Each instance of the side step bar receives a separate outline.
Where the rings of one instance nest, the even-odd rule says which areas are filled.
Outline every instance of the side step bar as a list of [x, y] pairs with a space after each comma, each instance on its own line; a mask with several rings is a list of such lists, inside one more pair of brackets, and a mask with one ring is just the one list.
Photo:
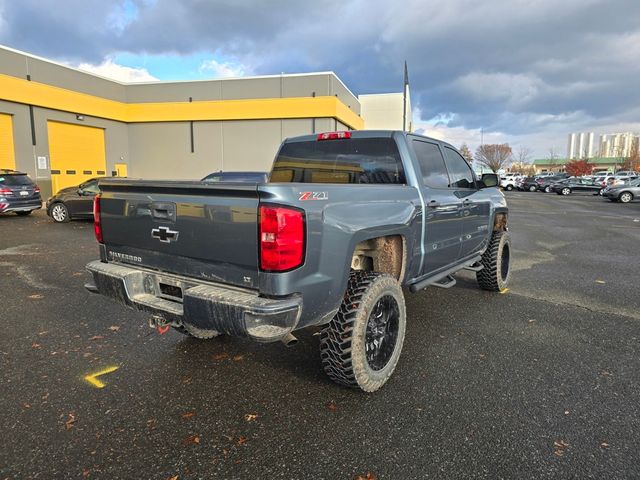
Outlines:
[[412, 284], [409, 284], [409, 290], [414, 293], [428, 286], [434, 286], [442, 288], [451, 288], [456, 284], [456, 280], [451, 275], [463, 269], [469, 269], [473, 271], [477, 271], [481, 269], [481, 256], [477, 255], [466, 260], [460, 264], [454, 266], [445, 271], [438, 274], [419, 279]]
[[484, 267], [485, 266], [480, 263], [476, 263], [476, 264], [466, 266], [464, 269], [467, 270], [475, 272], [477, 272], [481, 271]]
[[452, 287], [456, 285], [456, 279], [450, 275], [447, 275], [447, 276], [438, 281], [433, 283], [432, 286], [447, 289]]

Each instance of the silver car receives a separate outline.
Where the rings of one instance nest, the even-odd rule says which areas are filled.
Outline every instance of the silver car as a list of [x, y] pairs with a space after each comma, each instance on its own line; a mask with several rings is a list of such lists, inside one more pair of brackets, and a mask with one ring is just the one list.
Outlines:
[[624, 184], [606, 187], [603, 192], [603, 196], [614, 202], [628, 203], [636, 199], [640, 199], [640, 179], [637, 179]]

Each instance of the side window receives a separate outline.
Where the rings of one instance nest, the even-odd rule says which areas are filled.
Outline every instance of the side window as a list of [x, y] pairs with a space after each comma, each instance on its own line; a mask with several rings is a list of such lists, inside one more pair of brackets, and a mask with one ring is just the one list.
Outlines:
[[445, 159], [451, 182], [449, 186], [452, 188], [476, 188], [473, 172], [472, 171], [468, 164], [460, 154], [450, 147], [445, 147]]
[[96, 194], [100, 192], [98, 186], [97, 181], [93, 181], [84, 185], [83, 190], [87, 192]]
[[422, 173], [424, 185], [433, 188], [448, 188], [449, 184], [449, 178], [441, 152], [437, 144], [427, 142], [418, 140], [413, 140], [413, 145]]

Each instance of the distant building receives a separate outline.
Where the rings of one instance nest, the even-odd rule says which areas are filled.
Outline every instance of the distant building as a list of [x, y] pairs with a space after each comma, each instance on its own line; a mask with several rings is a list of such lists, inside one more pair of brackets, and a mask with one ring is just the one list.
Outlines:
[[583, 132], [579, 133], [572, 133], [568, 135], [567, 158], [572, 159], [589, 158], [593, 157], [594, 132]]
[[[557, 158], [553, 159], [547, 158], [542, 159], [537, 159], [532, 162], [537, 174], [545, 172], [564, 172], [565, 170], [566, 164], [575, 159], [565, 158]], [[594, 157], [588, 159], [588, 163], [592, 166], [592, 171], [601, 171], [605, 170], [609, 172], [614, 172], [620, 169], [623, 165], [626, 159], [622, 157]]]
[[600, 135], [600, 142], [599, 155], [603, 157], [629, 157], [638, 147], [640, 140], [640, 135], [629, 132], [619, 133], [604, 134]]
[[367, 129], [380, 130], [402, 130], [413, 131], [411, 104], [410, 97], [407, 88], [406, 101], [405, 107], [405, 97], [402, 92], [398, 93], [370, 94], [359, 95], [358, 98], [360, 105], [361, 116], [365, 119], [365, 125]]

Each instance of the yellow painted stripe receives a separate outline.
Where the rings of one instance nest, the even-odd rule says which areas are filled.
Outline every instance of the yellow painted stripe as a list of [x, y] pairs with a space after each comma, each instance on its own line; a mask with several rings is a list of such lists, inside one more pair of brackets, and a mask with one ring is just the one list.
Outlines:
[[361, 129], [365, 126], [363, 119], [350, 109], [335, 96], [234, 100], [181, 102], [143, 103], [124, 103], [53, 86], [0, 74], [0, 99], [10, 101], [130, 123], [139, 122], [159, 122], [201, 120], [295, 119], [304, 118], [333, 118], [354, 129]]
[[99, 371], [92, 374], [89, 374], [84, 377], [85, 380], [92, 385], [97, 388], [101, 388], [106, 387], [104, 383], [96, 378], [96, 377], [110, 373], [115, 371], [120, 367], [116, 366], [112, 366]]

